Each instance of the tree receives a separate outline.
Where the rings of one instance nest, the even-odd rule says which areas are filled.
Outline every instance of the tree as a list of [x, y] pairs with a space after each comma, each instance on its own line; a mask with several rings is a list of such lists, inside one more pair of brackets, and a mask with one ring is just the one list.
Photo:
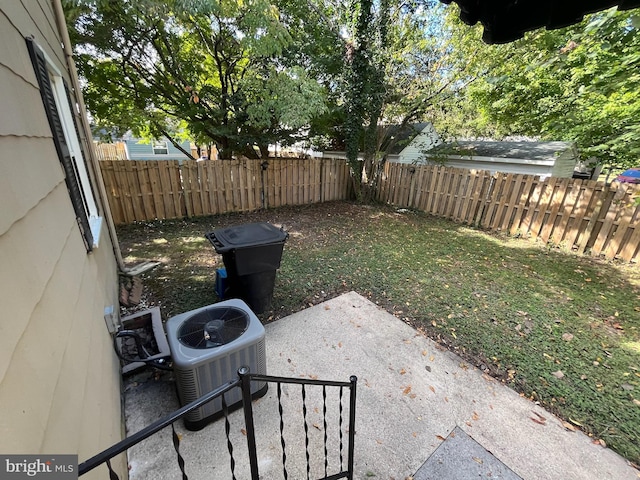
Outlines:
[[[488, 46], [480, 42], [479, 28], [458, 27], [453, 13], [448, 21], [452, 31], [451, 49], [463, 53], [457, 57], [460, 81], [471, 82], [463, 97], [456, 98], [458, 104], [450, 105], [449, 126], [459, 134], [502, 136], [517, 134], [538, 137], [542, 139], [576, 141], [583, 158], [596, 157], [603, 163], [619, 167], [637, 165], [640, 158], [640, 44], [638, 13], [633, 11], [621, 12], [612, 9], [588, 16], [582, 23], [563, 29], [551, 31], [538, 30], [527, 34], [523, 39], [508, 45]], [[459, 120], [463, 110], [465, 120], [463, 129]]]
[[98, 125], [126, 129], [153, 137], [163, 135], [172, 140], [184, 128], [198, 142], [216, 144], [222, 158], [230, 158], [233, 151], [256, 156], [255, 146], [264, 156], [271, 141], [294, 141], [299, 131], [325, 110], [323, 88], [301, 68], [288, 68], [279, 61], [291, 38], [275, 5], [266, 0], [235, 1], [231, 0], [192, 2], [186, 0], [86, 1], [67, 4], [67, 19], [78, 60], [79, 72], [86, 83], [85, 96], [88, 107]]
[[[365, 196], [374, 191], [385, 160], [386, 152], [381, 150], [382, 143], [392, 147], [394, 142], [386, 138], [381, 125], [398, 124], [402, 128], [409, 123], [423, 121], [432, 117], [442, 96], [452, 89], [453, 76], [449, 73], [446, 60], [446, 45], [440, 36], [442, 24], [441, 19], [442, 7], [439, 3], [427, 0], [415, 0], [396, 5], [386, 1], [354, 0], [352, 8], [353, 14], [350, 39], [347, 44], [345, 72], [345, 102], [346, 108], [345, 133], [347, 154], [355, 179], [364, 178]], [[358, 161], [357, 154], [361, 149], [364, 156], [363, 162]]]

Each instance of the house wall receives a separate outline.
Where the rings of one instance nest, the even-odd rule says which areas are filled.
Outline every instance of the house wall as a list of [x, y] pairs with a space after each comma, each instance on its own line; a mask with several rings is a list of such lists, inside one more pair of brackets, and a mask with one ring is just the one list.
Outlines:
[[[7, 454], [78, 454], [80, 462], [123, 438], [119, 367], [104, 320], [105, 308], [118, 309], [118, 275], [112, 243], [106, 228], [102, 229], [97, 248], [87, 254], [77, 223], [39, 91], [38, 84], [24, 38], [31, 35], [70, 83], [51, 0], [3, 1], [0, 7], [0, 202], [0, 300], [2, 307], [0, 326], [0, 452]], [[126, 479], [126, 465], [121, 457], [115, 466]], [[100, 470], [83, 478], [104, 478], [106, 471]], [[101, 199], [97, 198], [99, 213], [103, 213]]]
[[[133, 139], [125, 141], [129, 160], [185, 160], [189, 159], [186, 155], [175, 147], [171, 142], [167, 141], [168, 150], [168, 154], [154, 154], [152, 143], [145, 143], [141, 140], [137, 139]], [[189, 152], [191, 149], [189, 142], [184, 142], [180, 144], [185, 151]]]

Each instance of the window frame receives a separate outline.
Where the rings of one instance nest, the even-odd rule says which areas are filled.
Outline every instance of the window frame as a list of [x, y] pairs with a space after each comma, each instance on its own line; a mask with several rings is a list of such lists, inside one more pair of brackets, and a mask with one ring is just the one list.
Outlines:
[[[168, 155], [169, 153], [168, 145], [168, 141], [166, 140], [154, 140], [152, 143], [153, 154], [156, 155]], [[160, 152], [156, 151], [160, 149]]]
[[27, 36], [26, 41], [38, 83], [43, 104], [52, 133], [54, 143], [58, 157], [62, 165], [66, 184], [87, 252], [97, 248], [103, 223], [103, 219], [99, 214], [98, 206], [86, 162], [86, 156], [83, 149], [78, 130], [74, 111], [77, 112], [77, 104], [73, 103], [71, 95], [61, 72], [38, 44], [31, 38]]

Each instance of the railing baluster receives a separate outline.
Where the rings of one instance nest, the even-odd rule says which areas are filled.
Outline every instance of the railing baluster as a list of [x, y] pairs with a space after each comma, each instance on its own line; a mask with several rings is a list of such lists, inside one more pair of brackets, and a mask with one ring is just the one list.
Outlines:
[[182, 480], [189, 480], [185, 472], [185, 463], [183, 458], [179, 450], [180, 442], [180, 438], [176, 431], [175, 432], [175, 427], [173, 423], [171, 424], [172, 432], [172, 437], [173, 445], [177, 455], [178, 464], [182, 475]]
[[328, 445], [327, 425], [327, 421], [326, 417], [327, 413], [327, 409], [326, 398], [327, 398], [326, 391], [326, 387], [327, 386], [323, 385], [323, 416], [324, 438], [324, 452], [325, 468], [324, 470], [325, 478], [328, 474], [328, 450], [327, 443]]
[[343, 465], [343, 431], [342, 427], [343, 423], [343, 406], [342, 402], [343, 396], [343, 387], [340, 387], [339, 394], [339, 449], [340, 467], [341, 472], [344, 470]]
[[254, 424], [253, 417], [252, 403], [251, 384], [252, 378], [248, 367], [242, 367], [237, 371], [241, 381], [243, 408], [246, 431], [248, 452], [250, 465], [251, 480], [259, 480], [259, 472]]
[[311, 479], [310, 478], [310, 465], [309, 442], [308, 427], [307, 418], [306, 393], [305, 384], [302, 384], [302, 392], [303, 410], [303, 414], [305, 437], [305, 444], [306, 460], [307, 480]]
[[109, 471], [109, 476], [110, 480], [119, 480], [119, 478], [115, 471], [112, 469], [111, 465], [110, 460], [108, 460], [105, 462]]
[[230, 455], [230, 466], [233, 480], [237, 480], [235, 474], [235, 459], [233, 455], [233, 447], [232, 443], [230, 439], [230, 423], [228, 417], [228, 407], [226, 401], [224, 393], [221, 398], [222, 408], [225, 420], [225, 430], [228, 450]]
[[349, 433], [348, 469], [349, 474], [348, 479], [353, 480], [354, 461], [355, 425], [356, 403], [356, 394], [357, 376], [351, 376], [350, 381], [351, 385], [350, 390]]
[[288, 480], [288, 473], [286, 467], [286, 456], [285, 445], [284, 430], [283, 409], [281, 399], [282, 390], [281, 387], [281, 382], [277, 382], [277, 388], [278, 406], [280, 418], [280, 429], [282, 452], [282, 459], [284, 479]]

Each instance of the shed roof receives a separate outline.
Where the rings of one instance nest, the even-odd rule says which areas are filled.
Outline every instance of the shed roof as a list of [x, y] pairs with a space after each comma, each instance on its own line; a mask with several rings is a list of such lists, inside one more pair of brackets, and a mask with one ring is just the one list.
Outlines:
[[513, 142], [491, 141], [458, 141], [454, 143], [447, 143], [439, 145], [429, 150], [428, 153], [479, 157], [510, 158], [534, 160], [555, 160], [559, 154], [574, 147], [571, 142], [558, 141], [544, 142]]
[[453, 1], [460, 6], [460, 19], [469, 25], [473, 25], [480, 21], [484, 26], [483, 40], [490, 44], [511, 42], [522, 37], [524, 32], [543, 27], [549, 29], [562, 28], [579, 22], [583, 19], [584, 15], [617, 6], [621, 11], [640, 7], [640, 0], [481, 0], [440, 0], [444, 3], [449, 4]]

